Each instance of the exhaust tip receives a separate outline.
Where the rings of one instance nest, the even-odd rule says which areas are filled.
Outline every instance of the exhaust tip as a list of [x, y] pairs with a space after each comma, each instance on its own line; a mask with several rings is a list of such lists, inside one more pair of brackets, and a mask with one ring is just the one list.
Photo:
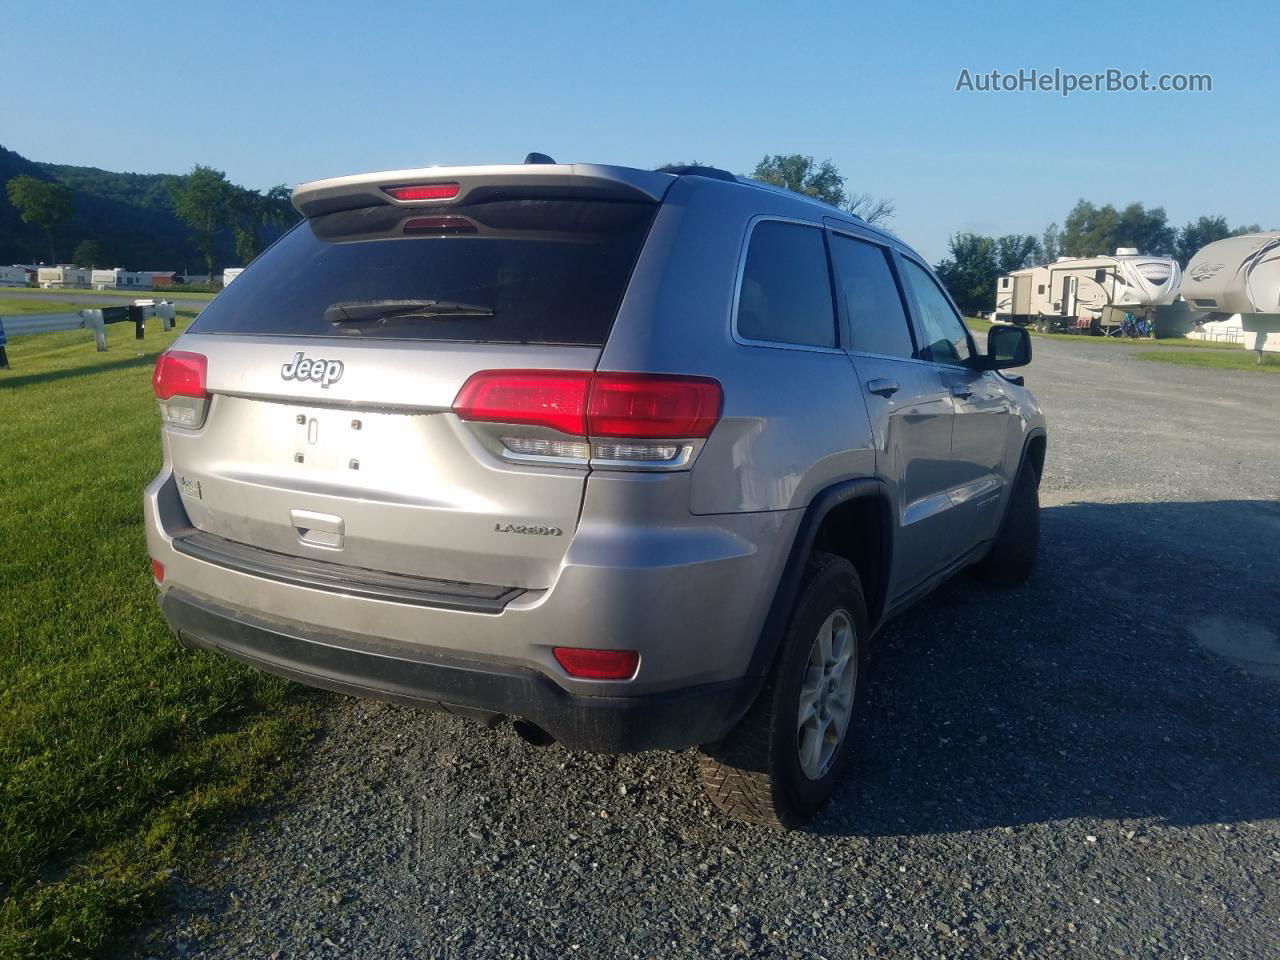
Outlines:
[[555, 738], [543, 729], [528, 721], [517, 717], [512, 722], [513, 729], [525, 742], [533, 746], [545, 747], [555, 743]]

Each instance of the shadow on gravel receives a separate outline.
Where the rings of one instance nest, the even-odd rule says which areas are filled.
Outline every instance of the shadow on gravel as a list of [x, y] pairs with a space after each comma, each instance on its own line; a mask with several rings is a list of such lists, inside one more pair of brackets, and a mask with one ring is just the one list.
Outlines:
[[885, 836], [942, 833], [1081, 817], [1152, 818], [1178, 826], [1280, 817], [1280, 626], [1280, 503], [1261, 501], [1071, 504], [1045, 509], [1037, 573], [1025, 588], [995, 591], [964, 575], [892, 623], [878, 637], [865, 702], [865, 740], [854, 770], [815, 828], [818, 833]]

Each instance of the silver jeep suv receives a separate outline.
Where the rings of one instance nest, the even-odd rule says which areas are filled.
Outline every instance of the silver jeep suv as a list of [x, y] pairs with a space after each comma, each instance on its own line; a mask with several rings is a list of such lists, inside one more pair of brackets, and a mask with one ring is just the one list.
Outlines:
[[1020, 327], [994, 327], [982, 353], [925, 262], [895, 237], [823, 203], [706, 167], [643, 169], [541, 162], [520, 165], [412, 169], [319, 181], [297, 188], [293, 203], [305, 218], [227, 287], [156, 364], [153, 383], [163, 421], [164, 468], [144, 493], [148, 542], [163, 611], [179, 640], [321, 688], [464, 714], [491, 725], [509, 717], [526, 739], [604, 752], [700, 747], [703, 776], [714, 803], [735, 817], [778, 825], [802, 823], [823, 803], [856, 747], [856, 711], [868, 642], [882, 623], [957, 571], [974, 564], [991, 579], [1015, 583], [1030, 574], [1038, 536], [1037, 487], [1045, 453], [1043, 417], [1020, 378], [995, 372], [1030, 362], [1030, 339]]

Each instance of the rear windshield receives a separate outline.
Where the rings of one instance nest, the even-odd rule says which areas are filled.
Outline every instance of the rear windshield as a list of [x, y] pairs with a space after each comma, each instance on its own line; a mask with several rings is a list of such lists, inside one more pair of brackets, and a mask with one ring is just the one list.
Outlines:
[[597, 345], [604, 344], [657, 207], [652, 204], [570, 200], [517, 200], [427, 210], [384, 206], [328, 214], [301, 223], [263, 254], [201, 313], [190, 328], [192, 333]]

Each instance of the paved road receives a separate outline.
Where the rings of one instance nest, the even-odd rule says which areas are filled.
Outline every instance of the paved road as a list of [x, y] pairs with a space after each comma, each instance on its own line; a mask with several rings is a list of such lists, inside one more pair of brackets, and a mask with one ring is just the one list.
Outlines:
[[173, 913], [150, 937], [152, 954], [212, 957], [820, 957], [1276, 957], [1280, 917], [1280, 377], [1182, 368], [1137, 361], [1126, 347], [1039, 341], [1029, 376], [1052, 422], [1039, 572], [1023, 590], [993, 591], [962, 576], [882, 631], [861, 721], [865, 736], [855, 774], [810, 831], [783, 835], [726, 822], [710, 810], [699, 791], [692, 754], [601, 758], [527, 746], [508, 731], [487, 733], [459, 719], [328, 697], [328, 723], [297, 797], [256, 815], [199, 876], [178, 878]]
[[[53, 301], [68, 302], [90, 306], [117, 306], [129, 304], [135, 297], [89, 292], [58, 291], [54, 292], [37, 291], [23, 288], [0, 289], [0, 314], [3, 314], [3, 303], [5, 299], [34, 299], [47, 298]], [[209, 297], [197, 297], [160, 290], [152, 291], [136, 291], [136, 298], [140, 299], [153, 298], [167, 299], [180, 308], [200, 310], [210, 302]]]

